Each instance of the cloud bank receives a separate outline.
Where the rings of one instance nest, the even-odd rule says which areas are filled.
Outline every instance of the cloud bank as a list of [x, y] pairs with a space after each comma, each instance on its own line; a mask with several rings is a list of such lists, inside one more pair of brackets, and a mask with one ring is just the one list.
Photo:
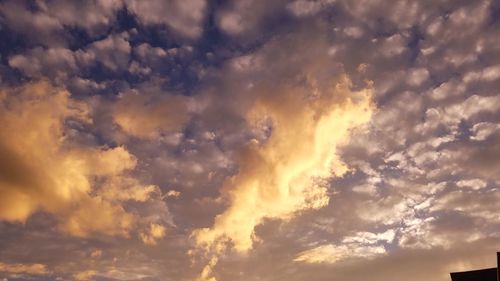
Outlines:
[[20, 1], [0, 1], [0, 250], [0, 279], [31, 280], [288, 280], [365, 280], [368, 271], [372, 280], [449, 280], [449, 272], [494, 266], [493, 248], [500, 246], [499, 196], [500, 82], [500, 6], [495, 0], [461, 1], [311, 0], [233, 1], [92, 1], [84, 4], [54, 0]]

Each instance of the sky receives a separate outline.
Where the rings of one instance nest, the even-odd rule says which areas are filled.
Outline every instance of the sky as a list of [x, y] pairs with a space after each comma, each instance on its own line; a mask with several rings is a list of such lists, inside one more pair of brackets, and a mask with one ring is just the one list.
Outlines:
[[235, 1], [181, 0], [7, 1], [0, 1], [0, 280], [191, 281], [332, 281], [450, 280], [449, 272], [493, 267], [500, 243], [500, 2], [493, 0], [355, 0], [241, 0]]

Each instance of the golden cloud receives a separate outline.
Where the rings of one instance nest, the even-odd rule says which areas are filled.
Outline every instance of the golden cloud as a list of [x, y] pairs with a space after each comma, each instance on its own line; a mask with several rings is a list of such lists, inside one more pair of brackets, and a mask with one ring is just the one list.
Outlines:
[[216, 264], [218, 260], [216, 257], [212, 257], [209, 262], [203, 269], [200, 275], [196, 280], [197, 281], [216, 281], [218, 280], [214, 277], [211, 277], [213, 269], [213, 268]]
[[293, 261], [299, 262], [312, 263], [333, 263], [350, 258], [372, 258], [378, 255], [384, 254], [387, 252], [383, 246], [371, 245], [323, 245], [300, 253]]
[[19, 264], [21, 263], [12, 264], [0, 262], [0, 272], [4, 272], [16, 274], [21, 274], [42, 275], [48, 274], [49, 272], [46, 267], [46, 265], [35, 263], [37, 264]]
[[298, 211], [309, 209], [317, 209], [327, 205], [329, 198], [325, 180], [333, 176], [342, 176], [349, 168], [338, 158], [337, 147], [348, 142], [352, 129], [367, 123], [370, 119], [373, 109], [371, 98], [371, 90], [367, 89], [357, 92], [350, 91], [350, 80], [344, 78], [324, 93], [313, 87], [307, 91], [302, 88], [284, 87], [261, 94], [247, 116], [247, 121], [257, 127], [267, 120], [272, 120], [272, 131], [268, 139], [261, 142], [254, 140], [246, 148], [239, 160], [239, 172], [225, 183], [225, 194], [229, 199], [229, 207], [221, 214], [217, 216], [212, 227], [197, 230], [192, 234], [198, 245], [220, 252], [230, 243], [237, 252], [245, 252], [252, 248], [255, 237], [254, 228], [266, 219], [289, 219], [295, 216]]
[[74, 274], [73, 277], [75, 280], [80, 281], [85, 281], [92, 280], [92, 279], [97, 273], [96, 271], [92, 270], [88, 270], [86, 271], [82, 271]]
[[151, 223], [148, 230], [145, 232], [140, 233], [140, 237], [143, 242], [144, 243], [148, 245], [155, 245], [157, 244], [157, 240], [162, 238], [165, 236], [166, 232], [166, 228], [163, 226], [159, 224], [153, 223]]
[[[76, 236], [85, 236], [93, 232], [98, 232], [113, 235], [126, 235], [133, 226], [136, 219], [135, 215], [126, 212], [119, 202], [125, 200], [135, 200], [144, 201], [154, 189], [153, 187], [139, 188], [139, 183], [127, 176], [127, 172], [135, 167], [137, 160], [123, 147], [108, 148], [104, 147], [88, 147], [72, 143], [66, 134], [65, 121], [72, 120], [87, 123], [91, 122], [86, 104], [72, 99], [68, 92], [53, 87], [47, 82], [29, 83], [21, 88], [3, 90], [0, 96], [0, 122], [3, 126], [0, 135], [0, 220], [24, 222], [29, 216], [38, 211], [44, 211], [55, 215], [60, 221], [60, 228]], [[96, 189], [96, 179], [102, 180], [105, 186]]]

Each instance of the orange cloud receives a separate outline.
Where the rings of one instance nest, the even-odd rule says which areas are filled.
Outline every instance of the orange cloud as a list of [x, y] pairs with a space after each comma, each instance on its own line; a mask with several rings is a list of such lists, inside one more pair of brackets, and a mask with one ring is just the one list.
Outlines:
[[163, 226], [159, 224], [153, 223], [151, 223], [149, 229], [145, 232], [140, 233], [140, 237], [143, 242], [144, 243], [148, 245], [155, 245], [157, 244], [157, 240], [162, 238], [165, 236], [166, 232], [166, 228]]
[[[72, 120], [87, 123], [91, 122], [86, 104], [72, 99], [68, 92], [53, 87], [46, 82], [28, 84], [20, 88], [3, 90], [0, 96], [0, 122], [2, 126], [0, 133], [0, 220], [24, 222], [29, 216], [38, 211], [44, 211], [54, 215], [60, 220], [60, 228], [74, 235], [83, 236], [96, 232], [114, 235], [127, 235], [137, 219], [134, 215], [126, 212], [119, 202], [126, 200], [144, 201], [154, 189], [153, 187], [140, 188], [138, 182], [127, 176], [127, 172], [135, 167], [137, 160], [123, 147], [110, 148], [104, 147], [85, 147], [72, 143], [66, 134], [65, 121]], [[101, 179], [105, 185], [97, 189], [94, 179]]]
[[248, 122], [258, 127], [264, 120], [272, 120], [272, 131], [270, 137], [262, 142], [255, 140], [251, 142], [242, 154], [239, 163], [239, 172], [226, 182], [225, 191], [229, 199], [229, 207], [221, 214], [216, 217], [212, 228], [197, 229], [193, 234], [198, 245], [220, 252], [230, 243], [236, 251], [242, 253], [251, 249], [256, 238], [254, 228], [266, 219], [289, 219], [294, 217], [298, 211], [309, 209], [317, 209], [327, 205], [329, 201], [326, 179], [344, 174], [349, 168], [338, 158], [337, 147], [347, 142], [352, 129], [367, 123], [370, 119], [373, 108], [370, 89], [354, 92], [349, 89], [349, 80], [345, 78], [328, 91], [320, 92], [314, 85], [309, 89], [284, 87], [271, 91], [266, 91], [256, 102], [247, 117]]
[[96, 271], [92, 270], [88, 270], [86, 271], [82, 271], [74, 274], [73, 277], [75, 280], [80, 281], [85, 281], [92, 280], [92, 279], [97, 273]]
[[9, 273], [18, 274], [22, 273], [36, 275], [44, 275], [49, 273], [49, 272], [46, 267], [46, 265], [35, 263], [37, 264], [11, 264], [0, 262], [0, 272], [5, 272]]
[[218, 260], [216, 257], [212, 257], [209, 262], [203, 269], [200, 275], [196, 280], [197, 281], [216, 281], [218, 280], [214, 277], [211, 277], [213, 269], [213, 268], [216, 264]]

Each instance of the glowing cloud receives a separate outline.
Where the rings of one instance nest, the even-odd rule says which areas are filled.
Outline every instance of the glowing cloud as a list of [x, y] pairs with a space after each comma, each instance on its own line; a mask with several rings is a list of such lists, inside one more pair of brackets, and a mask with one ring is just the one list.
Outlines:
[[165, 227], [159, 224], [153, 223], [151, 223], [149, 229], [145, 232], [140, 233], [140, 237], [143, 242], [144, 243], [148, 245], [155, 245], [157, 244], [157, 240], [162, 238], [166, 235], [166, 231]]
[[0, 262], [0, 272], [4, 272], [17, 274], [26, 273], [24, 274], [39, 275], [44, 275], [49, 273], [49, 272], [46, 267], [46, 265], [40, 264], [11, 264]]
[[299, 262], [312, 263], [333, 263], [350, 258], [371, 258], [378, 255], [384, 254], [387, 252], [383, 246], [370, 245], [366, 245], [362, 246], [352, 247], [352, 245], [337, 245], [339, 246], [331, 245], [323, 245], [300, 253], [293, 261]]
[[313, 263], [335, 263], [343, 260], [355, 258], [372, 258], [386, 253], [386, 250], [382, 243], [391, 243], [394, 239], [396, 234], [394, 230], [390, 229], [381, 233], [363, 232], [359, 232], [351, 236], [345, 237], [340, 244], [336, 245], [331, 244], [318, 246], [314, 248], [304, 251], [298, 254], [294, 261], [298, 262]]
[[84, 271], [76, 273], [73, 276], [74, 279], [78, 281], [86, 281], [91, 280], [94, 275], [96, 275], [97, 272], [93, 270], [87, 270], [89, 271]]
[[220, 252], [231, 242], [235, 250], [242, 253], [251, 249], [256, 239], [254, 229], [266, 219], [290, 219], [299, 211], [309, 209], [317, 209], [327, 205], [329, 201], [326, 179], [335, 175], [342, 176], [348, 169], [336, 153], [337, 146], [347, 142], [352, 129], [368, 122], [372, 113], [371, 90], [350, 92], [348, 79], [344, 78], [341, 82], [326, 92], [320, 92], [314, 86], [311, 92], [300, 88], [283, 87], [275, 91], [270, 91], [260, 96], [247, 116], [248, 123], [258, 126], [271, 120], [273, 129], [267, 140], [260, 142], [254, 139], [241, 154], [239, 172], [226, 182], [225, 190], [230, 202], [228, 209], [216, 217], [213, 227], [196, 230], [193, 235], [198, 245]]
[[214, 277], [210, 277], [212, 274], [212, 270], [215, 265], [216, 265], [217, 261], [218, 261], [216, 257], [212, 257], [209, 262], [203, 269], [200, 275], [196, 280], [197, 281], [216, 281], [218, 280]]
[[[60, 228], [76, 236], [86, 236], [91, 233], [96, 232], [114, 235], [127, 235], [136, 220], [135, 215], [126, 212], [119, 202], [126, 200], [144, 201], [154, 189], [153, 187], [139, 188], [137, 182], [128, 178], [126, 172], [134, 168], [137, 160], [123, 147], [109, 148], [89, 147], [70, 142], [65, 122], [71, 120], [86, 123], [91, 123], [86, 104], [71, 99], [68, 92], [54, 88], [46, 82], [31, 83], [21, 88], [4, 90], [0, 95], [0, 122], [2, 126], [0, 133], [0, 156], [3, 160], [0, 164], [0, 220], [24, 222], [29, 216], [38, 211], [43, 211], [56, 215], [60, 222]], [[104, 185], [96, 188], [95, 179], [101, 179]]]

